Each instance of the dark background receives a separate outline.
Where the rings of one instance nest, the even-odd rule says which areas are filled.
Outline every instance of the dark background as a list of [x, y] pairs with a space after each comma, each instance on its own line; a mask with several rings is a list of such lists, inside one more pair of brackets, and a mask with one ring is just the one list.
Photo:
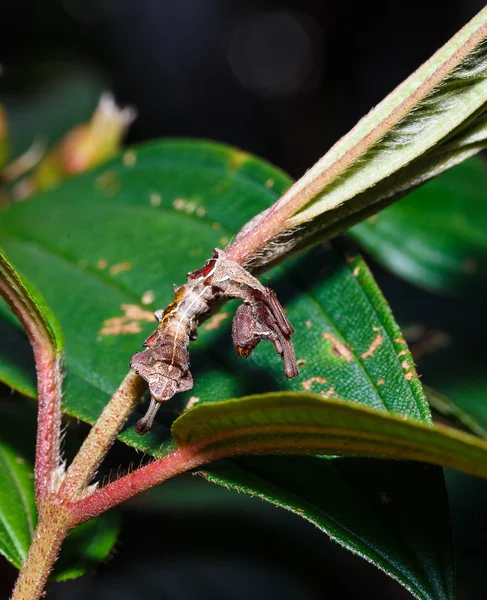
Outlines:
[[[134, 105], [140, 114], [129, 135], [128, 143], [166, 136], [203, 137], [234, 144], [264, 157], [297, 178], [337, 139], [485, 5], [482, 0], [384, 2], [373, 0], [368, 2], [216, 0], [2, 0], [0, 22], [0, 60], [4, 72], [0, 88], [6, 99], [25, 110], [48, 105], [57, 114], [47, 90], [63, 90], [63, 81], [77, 72], [80, 103], [86, 108], [85, 90], [112, 89], [119, 103]], [[57, 600], [68, 598], [162, 598], [166, 599], [271, 598], [335, 599], [363, 597], [405, 599], [411, 596], [377, 570], [328, 541], [324, 535], [295, 516], [188, 477], [176, 481], [125, 508], [123, 528], [115, 559], [78, 582], [55, 585], [50, 596]], [[487, 498], [486, 486], [465, 476], [449, 475], [459, 558], [459, 599], [482, 597], [482, 572], [486, 558], [481, 549], [487, 526], [481, 507]], [[13, 573], [7, 569], [1, 582], [6, 597]], [[13, 115], [21, 130], [28, 117]], [[68, 96], [59, 98], [57, 102], [77, 102]]]

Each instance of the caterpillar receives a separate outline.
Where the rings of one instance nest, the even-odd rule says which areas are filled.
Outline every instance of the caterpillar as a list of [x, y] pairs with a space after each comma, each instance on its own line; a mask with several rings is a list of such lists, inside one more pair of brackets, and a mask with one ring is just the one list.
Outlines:
[[187, 283], [175, 289], [174, 301], [163, 311], [156, 311], [155, 316], [159, 323], [157, 329], [144, 343], [146, 349], [133, 355], [129, 364], [148, 384], [151, 397], [150, 405], [145, 415], [136, 425], [136, 432], [142, 435], [149, 432], [161, 403], [171, 398], [177, 393], [193, 389], [193, 379], [189, 369], [189, 355], [188, 348], [190, 341], [195, 339], [200, 317], [209, 311], [214, 301], [220, 298], [233, 298], [242, 300], [233, 320], [231, 336], [239, 357], [248, 357], [261, 340], [270, 341], [284, 362], [284, 373], [289, 379], [299, 374], [291, 337], [294, 330], [274, 292], [263, 285], [240, 264], [227, 258], [223, 250], [216, 248], [212, 257], [198, 270], [188, 273]]

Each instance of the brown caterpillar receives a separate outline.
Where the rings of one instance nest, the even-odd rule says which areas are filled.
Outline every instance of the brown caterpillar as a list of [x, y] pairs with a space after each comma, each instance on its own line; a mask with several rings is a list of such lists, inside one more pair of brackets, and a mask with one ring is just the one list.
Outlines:
[[202, 268], [188, 274], [187, 283], [176, 289], [173, 302], [163, 311], [157, 311], [155, 315], [159, 322], [158, 328], [145, 342], [146, 350], [134, 354], [129, 365], [148, 382], [151, 395], [151, 402], [146, 414], [136, 425], [136, 431], [141, 435], [149, 431], [161, 402], [169, 399], [177, 393], [192, 389], [193, 381], [189, 368], [188, 344], [195, 337], [200, 316], [209, 311], [212, 301], [222, 297], [242, 299], [243, 303], [238, 309], [233, 320], [232, 333], [233, 342], [240, 357], [247, 357], [262, 339], [270, 341], [284, 361], [284, 374], [290, 378], [296, 376], [298, 372], [291, 336], [294, 331], [273, 291], [265, 287], [241, 265], [227, 258], [223, 250], [215, 249], [213, 256]]

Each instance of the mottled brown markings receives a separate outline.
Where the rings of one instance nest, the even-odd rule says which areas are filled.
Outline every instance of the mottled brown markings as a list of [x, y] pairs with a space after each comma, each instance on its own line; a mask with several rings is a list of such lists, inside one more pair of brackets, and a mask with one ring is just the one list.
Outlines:
[[[290, 336], [294, 331], [273, 291], [265, 287], [240, 264], [227, 259], [224, 250], [215, 249], [213, 257], [201, 268], [188, 274], [187, 283], [176, 289], [173, 302], [163, 311], [156, 311], [156, 317], [159, 321], [158, 329], [145, 341], [146, 350], [136, 353], [131, 360], [131, 366], [148, 383], [152, 398], [146, 415], [137, 424], [136, 429], [140, 435], [150, 430], [159, 404], [179, 392], [191, 390], [193, 382], [189, 367], [188, 344], [195, 336], [199, 318], [210, 309], [210, 304], [219, 298], [235, 298], [243, 301], [233, 320], [232, 337], [239, 356], [247, 357], [261, 340], [270, 341], [284, 362], [284, 371], [287, 377], [294, 377], [299, 373]], [[216, 315], [221, 320], [213, 323], [215, 329], [228, 314]]]

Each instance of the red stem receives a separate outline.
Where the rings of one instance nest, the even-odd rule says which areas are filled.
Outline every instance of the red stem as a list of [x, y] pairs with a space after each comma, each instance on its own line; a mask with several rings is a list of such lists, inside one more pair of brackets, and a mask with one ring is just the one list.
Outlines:
[[39, 510], [50, 489], [52, 474], [58, 468], [60, 455], [62, 380], [61, 356], [57, 354], [51, 343], [29, 310], [23, 303], [21, 298], [15, 294], [6, 281], [0, 279], [0, 294], [7, 302], [23, 326], [33, 349], [37, 375], [38, 399], [38, 420], [35, 471], [35, 485], [37, 506]]
[[50, 490], [52, 475], [59, 466], [60, 459], [61, 415], [62, 381], [60, 358], [54, 356], [39, 344], [37, 348], [33, 343], [38, 381], [38, 419], [35, 466], [35, 485], [37, 505], [39, 510], [41, 503], [46, 497]]
[[95, 491], [90, 495], [69, 504], [68, 509], [76, 524], [80, 524], [100, 514], [129, 499], [139, 493], [145, 491], [158, 484], [177, 475], [214, 460], [213, 454], [204, 451], [199, 453], [197, 448], [190, 445], [176, 450], [170, 454], [147, 465]]

